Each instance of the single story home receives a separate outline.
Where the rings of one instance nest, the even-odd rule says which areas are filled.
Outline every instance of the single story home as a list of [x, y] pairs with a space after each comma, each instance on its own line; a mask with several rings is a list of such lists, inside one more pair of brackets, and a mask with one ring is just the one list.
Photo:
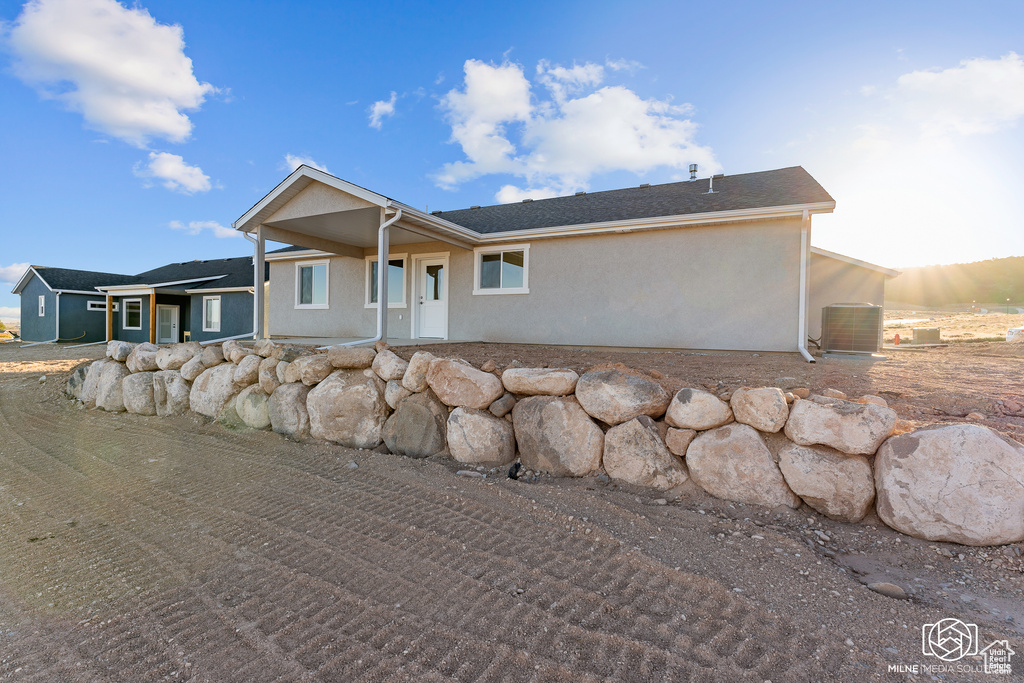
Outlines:
[[[114, 339], [133, 342], [173, 343], [188, 340], [201, 341], [254, 335], [254, 274], [253, 256], [168, 264], [136, 275], [129, 275], [36, 266], [31, 265], [12, 291], [21, 296], [21, 339], [32, 342], [54, 341], [90, 343]], [[264, 282], [269, 275], [264, 265]]]
[[[308, 166], [301, 166], [235, 222], [232, 227], [256, 236], [256, 260], [270, 263], [269, 335], [273, 337], [445, 339], [536, 344], [799, 352], [812, 359], [805, 346], [825, 303], [867, 300], [882, 304], [880, 282], [895, 272], [810, 247], [812, 215], [833, 211], [834, 199], [801, 167], [630, 188], [508, 204], [427, 213]], [[294, 246], [265, 254], [266, 239]], [[387, 269], [377, 267], [380, 253], [386, 254]]]

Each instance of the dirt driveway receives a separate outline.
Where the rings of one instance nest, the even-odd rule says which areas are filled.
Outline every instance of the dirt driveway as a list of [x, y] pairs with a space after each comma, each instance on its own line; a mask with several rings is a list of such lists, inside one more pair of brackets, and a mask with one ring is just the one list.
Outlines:
[[[1006, 637], [1017, 652], [1024, 641], [1020, 547], [979, 549], [921, 542], [889, 531], [873, 517], [858, 525], [837, 524], [809, 510], [773, 510], [718, 501], [692, 489], [666, 494], [610, 484], [600, 478], [516, 482], [493, 472], [485, 478], [459, 477], [455, 463], [441, 459], [417, 460], [317, 443], [296, 443], [273, 433], [232, 431], [194, 416], [164, 419], [83, 410], [60, 395], [61, 372], [79, 362], [83, 350], [0, 347], [0, 679], [43, 681], [296, 681], [409, 680], [522, 681], [605, 680], [792, 681], [929, 680], [889, 670], [890, 666], [940, 662], [921, 653], [921, 626], [950, 616], [978, 625], [983, 643]], [[918, 356], [901, 356], [885, 363], [802, 365], [789, 357], [667, 355], [661, 365], [666, 381], [763, 383], [761, 377], [807, 373], [807, 386], [892, 392], [901, 416], [935, 403], [946, 407], [998, 400], [990, 376], [969, 378], [950, 371], [951, 388], [921, 386]], [[863, 585], [880, 579], [898, 583], [912, 595], [910, 601], [883, 597]], [[982, 354], [967, 364], [993, 374], [1001, 363]], [[956, 673], [943, 680], [996, 680], [981, 673]], [[943, 377], [947, 361], [931, 355]], [[1015, 417], [996, 420], [1016, 430]], [[907, 395], [934, 398], [910, 403]]]

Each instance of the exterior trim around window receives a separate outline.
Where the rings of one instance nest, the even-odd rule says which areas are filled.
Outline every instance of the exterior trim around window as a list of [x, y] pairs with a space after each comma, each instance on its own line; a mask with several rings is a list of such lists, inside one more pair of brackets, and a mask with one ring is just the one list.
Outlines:
[[45, 317], [45, 295], [38, 295], [38, 317]]
[[[330, 264], [328, 260], [318, 260], [316, 261], [302, 261], [296, 262], [295, 281], [295, 309], [329, 309], [329, 288]], [[309, 274], [304, 278], [304, 272], [308, 268]], [[302, 291], [305, 282], [306, 291]]]
[[[87, 311], [97, 311], [106, 312], [106, 301], [97, 301], [93, 300], [87, 302]], [[113, 302], [113, 311], [116, 312], [119, 310], [118, 302]]]
[[474, 249], [474, 268], [473, 295], [529, 294], [529, 243], [489, 247], [478, 247]]
[[[408, 287], [408, 253], [389, 253], [389, 264], [397, 261], [401, 261], [401, 268], [402, 272], [401, 285], [399, 289], [400, 295], [396, 300], [395, 288], [389, 279], [388, 308], [407, 308], [406, 294]], [[374, 293], [375, 283], [373, 276], [373, 265], [379, 260], [377, 255], [365, 257], [365, 291], [364, 308], [378, 308], [378, 303], [371, 300]]]
[[[203, 303], [202, 326], [202, 332], [221, 332], [222, 308], [220, 295], [215, 296], [203, 296]], [[215, 304], [215, 306], [210, 305]]]
[[[142, 330], [142, 298], [123, 299], [124, 306], [122, 313], [122, 329], [127, 330]], [[129, 325], [130, 317], [137, 317], [137, 325]]]

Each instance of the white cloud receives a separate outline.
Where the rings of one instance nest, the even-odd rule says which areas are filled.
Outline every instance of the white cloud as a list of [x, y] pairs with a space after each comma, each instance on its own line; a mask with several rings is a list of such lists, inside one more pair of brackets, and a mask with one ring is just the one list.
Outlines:
[[632, 74], [641, 69], [645, 68], [643, 64], [637, 61], [632, 60], [620, 59], [617, 60], [607, 59], [605, 63], [606, 66], [614, 71], [626, 71]]
[[692, 113], [690, 105], [673, 105], [670, 100], [644, 99], [621, 84], [601, 87], [606, 75], [604, 66], [591, 63], [562, 67], [542, 60], [536, 68], [537, 81], [549, 91], [551, 99], [539, 99], [520, 65], [507, 62], [497, 66], [470, 59], [465, 65], [464, 88], [450, 91], [440, 103], [452, 128], [451, 141], [460, 145], [467, 159], [446, 164], [434, 177], [441, 187], [452, 188], [465, 181], [487, 174], [509, 174], [523, 178], [527, 187], [505, 184], [497, 194], [499, 202], [558, 195], [586, 188], [594, 174], [626, 170], [640, 175], [660, 167], [684, 169], [691, 163], [698, 163], [705, 174], [722, 169], [710, 148], [696, 143], [697, 124], [686, 117]]
[[171, 229], [182, 231], [190, 235], [199, 235], [205, 230], [210, 231], [216, 238], [232, 238], [241, 236], [240, 232], [231, 228], [223, 226], [214, 221], [192, 221], [187, 224], [177, 221], [172, 221], [168, 224]]
[[184, 53], [183, 29], [179, 26], [160, 24], [142, 7], [127, 8], [113, 0], [29, 0], [19, 17], [5, 30], [5, 41], [15, 57], [13, 71], [21, 80], [35, 87], [46, 97], [61, 100], [69, 109], [81, 113], [88, 126], [143, 148], [151, 136], [181, 143], [190, 136], [193, 124], [183, 112], [198, 109], [215, 87], [194, 78], [192, 61]]
[[392, 90], [389, 101], [377, 101], [373, 103], [369, 109], [370, 117], [369, 126], [378, 130], [382, 129], [383, 118], [393, 116], [395, 112], [395, 106], [397, 99], [397, 93]]
[[0, 319], [19, 321], [21, 312], [19, 307], [12, 307], [0, 306]]
[[963, 135], [990, 133], [1015, 125], [1024, 115], [1024, 56], [1011, 52], [999, 59], [974, 58], [961, 61], [959, 66], [943, 70], [915, 71], [900, 77], [890, 99], [912, 120], [917, 122], [926, 135], [940, 136], [952, 133]]
[[155, 178], [161, 180], [165, 188], [185, 194], [193, 194], [197, 192], [206, 192], [212, 188], [210, 178], [202, 172], [200, 167], [187, 165], [181, 156], [163, 152], [150, 152], [148, 165], [144, 167], [136, 166], [134, 171], [137, 176], [143, 178]]
[[306, 165], [312, 168], [325, 172], [329, 172], [326, 166], [316, 161], [311, 156], [286, 154], [282, 166], [290, 172], [295, 171], [300, 165]]
[[30, 263], [14, 263], [8, 266], [0, 266], [0, 282], [14, 284], [21, 278], [30, 266]]

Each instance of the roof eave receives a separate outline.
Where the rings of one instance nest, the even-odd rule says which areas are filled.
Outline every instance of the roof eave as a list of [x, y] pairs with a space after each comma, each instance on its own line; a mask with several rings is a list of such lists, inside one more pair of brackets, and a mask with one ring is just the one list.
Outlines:
[[26, 286], [31, 275], [35, 274], [49, 291], [54, 291], [46, 281], [36, 269], [34, 265], [29, 267], [22, 276], [11, 291], [12, 294], [20, 294], [25, 285]]
[[814, 254], [833, 259], [856, 266], [876, 271], [884, 275], [888, 278], [893, 278], [899, 276], [902, 272], [897, 270], [888, 268], [841, 254], [822, 249], [818, 247], [811, 246], [810, 251]]

